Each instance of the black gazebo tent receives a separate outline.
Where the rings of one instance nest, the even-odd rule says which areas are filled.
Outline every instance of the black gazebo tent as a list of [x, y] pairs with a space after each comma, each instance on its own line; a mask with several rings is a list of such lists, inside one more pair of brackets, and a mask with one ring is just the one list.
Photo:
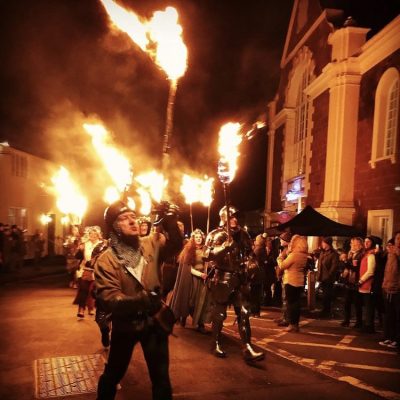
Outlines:
[[271, 228], [266, 229], [266, 233], [273, 235], [277, 232], [281, 232], [288, 231], [293, 234], [297, 234], [305, 236], [345, 236], [347, 237], [360, 236], [361, 232], [354, 227], [349, 225], [339, 223], [330, 219], [318, 212], [312, 207], [308, 205], [297, 215], [287, 222]]

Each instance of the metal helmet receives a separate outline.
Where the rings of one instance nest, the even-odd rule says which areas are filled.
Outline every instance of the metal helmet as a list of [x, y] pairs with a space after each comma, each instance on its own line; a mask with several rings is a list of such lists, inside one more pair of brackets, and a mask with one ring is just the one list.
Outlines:
[[[221, 208], [221, 209], [219, 212], [220, 219], [226, 221], [227, 217], [227, 207], [225, 206]], [[229, 215], [230, 217], [234, 216], [238, 216], [237, 215], [239, 211], [236, 207], [232, 206], [229, 206]]]
[[135, 213], [135, 211], [131, 209], [128, 205], [120, 200], [118, 200], [110, 205], [105, 211], [104, 215], [104, 219], [107, 226], [110, 230], [113, 228], [113, 224], [119, 215], [125, 212], [130, 211]]

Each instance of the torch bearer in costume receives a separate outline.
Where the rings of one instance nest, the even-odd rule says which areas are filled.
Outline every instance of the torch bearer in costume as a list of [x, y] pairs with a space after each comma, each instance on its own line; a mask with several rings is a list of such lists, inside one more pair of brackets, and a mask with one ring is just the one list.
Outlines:
[[249, 303], [247, 298], [248, 286], [243, 269], [246, 260], [245, 258], [251, 251], [251, 240], [247, 232], [240, 227], [236, 218], [237, 210], [229, 205], [228, 192], [228, 185], [232, 182], [236, 169], [236, 161], [238, 154], [237, 146], [241, 143], [242, 137], [238, 132], [240, 128], [240, 124], [225, 124], [220, 131], [219, 151], [221, 155], [218, 168], [218, 175], [224, 187], [225, 205], [220, 211], [221, 223], [220, 227], [209, 233], [206, 242], [206, 248], [203, 256], [205, 260], [209, 262], [214, 270], [214, 275], [210, 283], [210, 288], [214, 303], [212, 319], [212, 335], [214, 343], [214, 356], [222, 358], [227, 356], [221, 345], [223, 323], [226, 318], [228, 305], [233, 304], [238, 323], [238, 328], [243, 348], [243, 356], [246, 362], [264, 359], [264, 353], [256, 351], [252, 346], [251, 341], [250, 317]]

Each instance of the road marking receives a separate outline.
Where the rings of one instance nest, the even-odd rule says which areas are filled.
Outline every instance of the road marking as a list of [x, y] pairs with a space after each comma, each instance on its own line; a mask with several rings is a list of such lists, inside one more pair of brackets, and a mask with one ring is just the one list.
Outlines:
[[396, 354], [398, 353], [389, 351], [372, 349], [362, 348], [348, 346], [338, 345], [340, 344], [334, 345], [305, 342], [280, 341], [276, 343], [295, 345], [307, 346], [314, 347], [319, 347], [330, 348], [339, 350], [354, 351], [372, 353], [378, 354], [393, 355], [398, 355]]
[[362, 364], [342, 363], [343, 362], [329, 361], [325, 361], [320, 364], [325, 364], [334, 367], [332, 366], [341, 367], [367, 370], [374, 371], [382, 372], [399, 373], [400, 375], [400, 369], [396, 368], [381, 367]]
[[345, 335], [342, 340], [339, 341], [337, 345], [337, 346], [342, 345], [349, 344], [357, 337], [353, 335]]
[[[300, 357], [280, 348], [274, 348], [266, 344], [277, 341], [273, 339], [264, 338], [264, 339], [255, 342], [256, 345], [268, 352], [307, 368], [336, 380], [347, 383], [357, 388], [368, 391], [380, 397], [382, 397], [388, 400], [400, 400], [400, 393], [394, 392], [380, 388], [377, 388], [351, 376], [346, 375], [334, 369], [333, 368], [335, 362], [328, 361], [320, 362], [318, 360]], [[233, 336], [238, 340], [240, 339], [238, 333], [224, 327], [224, 331], [229, 335]], [[342, 350], [357, 349], [346, 346], [339, 347], [326, 345], [322, 347], [331, 347], [335, 349], [344, 349]], [[288, 342], [288, 343], [304, 345], [305, 343]], [[383, 352], [386, 354], [395, 354], [397, 353]], [[384, 351], [375, 351], [381, 353]]]

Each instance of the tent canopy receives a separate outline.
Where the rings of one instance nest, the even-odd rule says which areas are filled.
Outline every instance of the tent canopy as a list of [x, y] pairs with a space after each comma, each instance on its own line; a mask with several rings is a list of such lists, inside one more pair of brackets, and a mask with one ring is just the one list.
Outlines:
[[361, 232], [354, 227], [349, 225], [339, 223], [330, 219], [318, 212], [312, 207], [308, 205], [297, 215], [287, 222], [271, 228], [266, 229], [266, 233], [272, 235], [276, 235], [276, 232], [288, 231], [293, 234], [297, 234], [305, 236], [345, 236], [347, 237], [360, 236]]

